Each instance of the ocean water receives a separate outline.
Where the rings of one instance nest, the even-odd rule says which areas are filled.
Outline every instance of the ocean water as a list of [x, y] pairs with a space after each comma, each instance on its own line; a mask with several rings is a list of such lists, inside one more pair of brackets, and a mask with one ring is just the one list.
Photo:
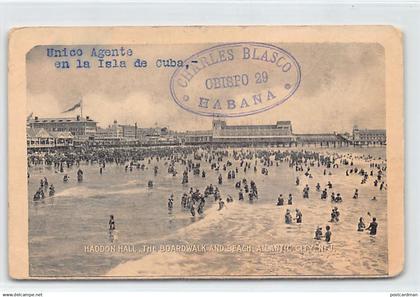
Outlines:
[[[285, 163], [269, 167], [269, 175], [261, 175], [261, 164], [256, 173], [249, 169], [245, 174], [240, 167], [235, 180], [227, 180], [227, 173], [221, 169], [223, 184], [218, 186], [224, 200], [229, 193], [235, 200], [220, 211], [212, 196], [207, 199], [204, 215], [193, 217], [181, 207], [181, 193], [188, 192], [190, 186], [203, 190], [209, 184], [217, 185], [218, 172], [211, 170], [208, 163], [200, 162], [208, 177], [203, 178], [189, 174], [189, 186], [181, 185], [183, 167], [180, 163], [176, 165], [178, 176], [168, 174], [164, 159], [157, 162], [154, 158], [145, 170], [134, 168], [132, 172], [124, 170], [124, 166], [108, 164], [101, 176], [98, 165], [81, 164], [80, 168], [84, 171], [84, 182], [77, 182], [75, 166], [60, 173], [49, 167], [31, 167], [28, 183], [29, 217], [29, 258], [31, 276], [154, 276], [180, 277], [226, 276], [333, 275], [367, 275], [378, 276], [387, 274], [387, 211], [386, 192], [374, 187], [372, 176], [366, 184], [360, 184], [361, 179], [359, 175], [344, 176], [347, 166], [331, 169], [332, 175], [323, 176], [323, 167], [312, 167], [313, 179], [306, 178], [302, 172], [296, 172]], [[234, 188], [235, 181], [243, 178], [256, 181], [260, 198], [254, 202], [238, 201], [238, 191]], [[304, 148], [310, 150], [370, 155], [385, 158], [385, 148]], [[39, 180], [45, 176], [55, 186], [56, 195], [41, 202], [33, 202], [32, 198], [39, 185]], [[315, 191], [317, 181], [323, 186], [332, 181], [334, 193], [339, 192], [345, 200], [339, 204], [331, 204], [329, 194], [327, 200], [320, 200], [320, 193]], [[359, 217], [363, 217], [367, 226], [374, 215], [379, 225], [377, 236], [371, 236], [366, 232], [356, 232]], [[303, 212], [303, 224], [284, 224], [284, 214], [289, 207], [293, 216], [297, 207]], [[327, 224], [331, 226], [332, 238], [330, 243], [313, 239], [316, 226], [322, 226], [324, 231]], [[281, 192], [286, 198], [290, 192], [294, 197], [293, 205], [276, 206], [277, 198]], [[341, 214], [339, 223], [329, 223], [331, 208], [338, 207]], [[116, 230], [110, 235], [108, 229], [108, 221], [111, 214], [115, 216]], [[193, 250], [173, 251], [176, 247], [204, 246], [208, 250]], [[302, 190], [306, 183], [310, 186], [310, 199], [302, 199]], [[174, 208], [168, 211], [167, 200], [171, 193], [175, 195]], [[355, 167], [369, 169], [368, 163], [355, 158]], [[355, 187], [359, 189], [359, 200], [352, 199]], [[68, 183], [61, 182], [65, 172], [71, 177]], [[154, 180], [154, 186], [151, 190], [147, 186], [148, 180]], [[160, 172], [154, 177], [153, 166], [158, 166]], [[247, 247], [232, 252], [232, 246]], [[297, 175], [301, 181], [299, 186], [294, 185]], [[371, 196], [377, 196], [376, 202], [371, 200]], [[160, 250], [165, 245], [169, 250]], [[111, 247], [117, 250], [103, 250]], [[235, 160], [233, 167], [239, 166]]]

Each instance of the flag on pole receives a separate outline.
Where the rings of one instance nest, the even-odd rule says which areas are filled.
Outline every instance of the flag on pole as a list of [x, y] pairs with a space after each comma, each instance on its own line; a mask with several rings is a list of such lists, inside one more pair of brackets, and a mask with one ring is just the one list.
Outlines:
[[72, 111], [78, 109], [76, 108], [81, 108], [82, 102], [82, 100], [79, 101], [79, 102], [72, 107], [62, 112], [63, 113], [71, 112]]

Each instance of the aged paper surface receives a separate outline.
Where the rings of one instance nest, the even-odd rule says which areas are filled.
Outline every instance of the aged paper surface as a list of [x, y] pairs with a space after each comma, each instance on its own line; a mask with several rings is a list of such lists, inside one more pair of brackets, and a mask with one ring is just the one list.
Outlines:
[[125, 278], [260, 278], [383, 277], [394, 276], [402, 271], [404, 259], [403, 200], [403, 90], [402, 37], [398, 29], [388, 26], [251, 26], [247, 27], [141, 27], [17, 28], [10, 33], [9, 46], [9, 271], [11, 277], [20, 279]]

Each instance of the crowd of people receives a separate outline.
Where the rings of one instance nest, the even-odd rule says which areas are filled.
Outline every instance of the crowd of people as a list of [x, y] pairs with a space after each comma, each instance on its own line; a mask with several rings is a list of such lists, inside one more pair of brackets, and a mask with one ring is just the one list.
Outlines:
[[[139, 148], [123, 149], [114, 148], [44, 153], [38, 153], [28, 154], [28, 167], [51, 166], [57, 174], [63, 174], [63, 183], [69, 182], [71, 178], [66, 169], [78, 168], [76, 176], [78, 182], [83, 182], [83, 176], [82, 165], [89, 165], [98, 166], [100, 175], [104, 174], [108, 165], [123, 166], [126, 173], [135, 170], [153, 170], [153, 176], [157, 176], [160, 171], [159, 166], [153, 164], [163, 164], [168, 173], [178, 180], [180, 186], [189, 188], [179, 197], [175, 197], [174, 193], [168, 193], [167, 209], [171, 210], [178, 206], [174, 200], [179, 199], [181, 209], [189, 212], [192, 217], [204, 214], [209, 197], [213, 198], [220, 212], [226, 208], [226, 203], [231, 203], [236, 199], [229, 194], [223, 194], [219, 188], [225, 185], [226, 180], [233, 181], [233, 188], [237, 193], [237, 202], [248, 201], [252, 203], [260, 199], [269, 200], [277, 197], [277, 206], [281, 208], [286, 205], [290, 206], [294, 204], [294, 198], [292, 193], [280, 193], [273, 197], [260, 197], [255, 180], [246, 175], [248, 171], [265, 176], [270, 175], [271, 167], [286, 164], [291, 173], [296, 176], [294, 186], [300, 188], [303, 179], [302, 200], [298, 202], [303, 204], [307, 200], [317, 198], [325, 201], [329, 195], [333, 204], [340, 204], [347, 198], [338, 193], [332, 182], [335, 168], [345, 168], [345, 174], [342, 178], [359, 176], [361, 185], [369, 183], [380, 191], [386, 191], [386, 161], [370, 156], [353, 154], [325, 153], [307, 150], [250, 149], [244, 148], [222, 148], [216, 149], [208, 146], [194, 147], [178, 147]], [[314, 239], [319, 240], [324, 239], [327, 243], [332, 241], [332, 225], [340, 223], [340, 212], [337, 206], [333, 206], [324, 235], [321, 226], [316, 227]], [[45, 176], [40, 182], [39, 188], [33, 196], [33, 201], [39, 201], [46, 198], [46, 191], [50, 197], [55, 195], [55, 188]], [[301, 208], [296, 208], [293, 216], [291, 208], [286, 208], [284, 216], [284, 224], [303, 224], [303, 214]], [[367, 229], [362, 216], [356, 226], [358, 232], [368, 230], [370, 235], [377, 235], [378, 224], [374, 216]], [[201, 190], [191, 185], [191, 175], [207, 180], [214, 177], [214, 181]], [[331, 179], [322, 187], [320, 180], [312, 190], [308, 182], [321, 176]], [[359, 188], [355, 188], [352, 198], [356, 200], [362, 198]], [[111, 215], [109, 230], [115, 230], [115, 218]], [[149, 188], [154, 188], [154, 182], [151, 178], [147, 184]], [[182, 177], [178, 177], [178, 171], [182, 172]], [[376, 200], [376, 196], [372, 196], [370, 200]], [[320, 175], [314, 172], [319, 168]], [[364, 168], [361, 164], [367, 164]]]

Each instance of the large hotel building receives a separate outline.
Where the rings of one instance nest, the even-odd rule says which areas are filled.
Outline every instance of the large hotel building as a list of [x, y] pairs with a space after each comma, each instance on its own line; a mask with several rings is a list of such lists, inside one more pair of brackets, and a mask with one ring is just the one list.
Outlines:
[[27, 121], [28, 148], [45, 146], [52, 147], [64, 146], [74, 142], [74, 146], [83, 143], [96, 146], [139, 146], [162, 145], [176, 145], [180, 144], [191, 145], [209, 144], [218, 145], [243, 145], [247, 146], [262, 145], [292, 146], [303, 145], [337, 146], [360, 145], [386, 145], [386, 130], [360, 129], [354, 126], [353, 133], [337, 133], [299, 134], [293, 133], [291, 121], [278, 121], [274, 124], [250, 125], [228, 125], [225, 120], [217, 119], [213, 120], [211, 130], [177, 132], [171, 131], [166, 128], [139, 128], [135, 125], [121, 125], [116, 122], [106, 128], [97, 127], [97, 122], [87, 117], [85, 118], [78, 116], [74, 118], [32, 118]]
[[213, 120], [212, 130], [192, 131], [188, 131], [183, 134], [183, 140], [185, 144], [230, 144], [253, 145], [264, 144], [288, 146], [307, 145], [324, 145], [328, 146], [361, 145], [386, 145], [386, 130], [359, 129], [357, 128], [353, 129], [353, 135], [346, 133], [323, 133], [301, 134], [293, 133], [291, 121], [278, 121], [274, 124], [270, 125], [229, 125], [223, 120]]
[[74, 137], [81, 138], [88, 138], [95, 135], [97, 131], [97, 123], [88, 117], [85, 118], [80, 116], [75, 117], [61, 118], [39, 118], [36, 116], [27, 120], [27, 127], [31, 129], [38, 129], [42, 128], [49, 132], [68, 132], [72, 133]]
[[376, 143], [385, 144], [386, 142], [386, 130], [384, 129], [359, 129], [356, 125], [353, 129], [353, 135], [352, 139], [355, 144], [360, 145], [371, 143]]
[[270, 143], [288, 143], [295, 142], [296, 138], [292, 133], [292, 126], [290, 121], [279, 121], [273, 125], [227, 125], [226, 121], [222, 120], [213, 120], [212, 126], [212, 130], [202, 131], [189, 131], [185, 133], [185, 144], [194, 143], [200, 143], [233, 144]]

